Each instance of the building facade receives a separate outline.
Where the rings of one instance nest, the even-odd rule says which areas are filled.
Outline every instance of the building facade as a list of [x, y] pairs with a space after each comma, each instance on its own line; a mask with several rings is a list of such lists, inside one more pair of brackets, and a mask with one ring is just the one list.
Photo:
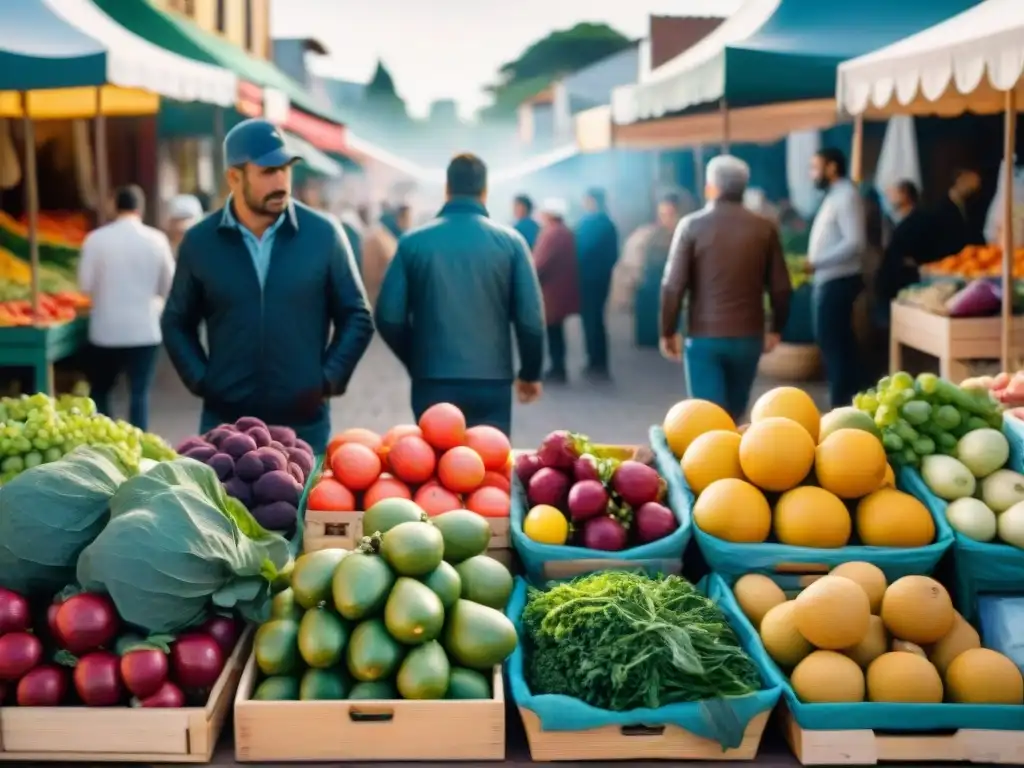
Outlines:
[[270, 59], [272, 54], [270, 22], [270, 0], [154, 0], [155, 4], [165, 10], [173, 10], [188, 17], [204, 30], [220, 35], [258, 58]]

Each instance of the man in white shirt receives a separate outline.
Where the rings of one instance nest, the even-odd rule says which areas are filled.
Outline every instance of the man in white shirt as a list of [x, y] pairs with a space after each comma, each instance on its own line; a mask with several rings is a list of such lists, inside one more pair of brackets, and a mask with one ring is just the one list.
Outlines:
[[148, 396], [162, 339], [160, 321], [164, 300], [170, 291], [174, 270], [174, 260], [169, 240], [163, 232], [142, 223], [144, 196], [140, 188], [133, 185], [118, 190], [115, 201], [117, 217], [114, 221], [90, 233], [82, 245], [78, 274], [79, 288], [91, 296], [92, 304], [89, 331], [94, 368], [90, 378], [92, 396], [100, 412], [110, 415], [110, 395], [122, 372], [128, 378], [130, 397], [130, 422], [144, 431], [148, 427]]
[[847, 162], [842, 152], [834, 148], [822, 148], [812, 159], [812, 178], [819, 189], [826, 190], [826, 195], [814, 219], [809, 237], [807, 269], [813, 276], [813, 315], [815, 335], [822, 352], [829, 389], [830, 407], [849, 406], [861, 387], [862, 370], [853, 321], [854, 304], [864, 288], [863, 264], [867, 243], [865, 215], [859, 191], [847, 177]]

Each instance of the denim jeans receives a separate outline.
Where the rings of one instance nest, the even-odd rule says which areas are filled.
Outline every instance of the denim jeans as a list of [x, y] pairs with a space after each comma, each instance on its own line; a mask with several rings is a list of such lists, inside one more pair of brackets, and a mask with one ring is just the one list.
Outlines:
[[566, 373], [566, 344], [564, 323], [550, 324], [546, 329], [550, 370], [552, 374], [563, 375]]
[[102, 347], [96, 346], [92, 347], [93, 372], [90, 378], [91, 395], [100, 413], [112, 417], [110, 401], [111, 393], [122, 373], [127, 377], [129, 388], [129, 422], [143, 431], [148, 430], [149, 392], [153, 381], [160, 345], [133, 347]]
[[853, 397], [861, 390], [862, 370], [853, 316], [855, 302], [865, 287], [861, 276], [849, 276], [813, 284], [813, 321], [815, 337], [822, 353], [829, 390], [830, 406], [834, 408], [851, 405]]
[[763, 336], [748, 337], [695, 337], [686, 339], [684, 354], [688, 394], [690, 398], [701, 399], [716, 403], [727, 411], [737, 422], [742, 419], [746, 411], [764, 343]]

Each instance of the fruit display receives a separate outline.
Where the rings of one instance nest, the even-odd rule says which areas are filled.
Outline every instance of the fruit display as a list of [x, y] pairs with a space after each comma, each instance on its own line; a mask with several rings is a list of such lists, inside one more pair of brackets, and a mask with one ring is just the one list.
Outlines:
[[387, 498], [411, 499], [431, 516], [464, 508], [488, 518], [506, 518], [509, 512], [511, 446], [508, 438], [498, 429], [488, 426], [466, 427], [465, 417], [456, 406], [442, 402], [426, 410], [417, 424], [396, 425], [382, 436], [365, 428], [352, 428], [339, 433], [330, 441], [324, 463], [324, 471], [308, 495], [307, 509], [339, 512], [362, 511]]
[[304, 487], [316, 464], [313, 448], [297, 437], [293, 428], [283, 426], [269, 426], [256, 417], [242, 417], [233, 424], [222, 424], [201, 436], [188, 438], [176, 447], [181, 455], [203, 462], [214, 470], [229, 495], [244, 504], [262, 526], [270, 530], [290, 533], [296, 526], [298, 508]]
[[602, 551], [619, 551], [665, 539], [680, 527], [676, 514], [665, 504], [666, 484], [654, 466], [635, 459], [622, 459], [593, 445], [586, 436], [557, 430], [546, 437], [536, 452], [524, 452], [516, 458], [515, 472], [524, 490], [529, 509], [522, 522], [522, 531], [526, 538], [540, 544], [573, 546]]
[[252, 696], [258, 700], [420, 699], [491, 699], [493, 669], [512, 653], [518, 642], [514, 626], [502, 611], [512, 591], [512, 577], [502, 564], [484, 554], [491, 534], [484, 518], [465, 510], [448, 511], [430, 519], [414, 502], [406, 499], [387, 499], [366, 512], [373, 532], [354, 550], [326, 549], [302, 555], [295, 563], [288, 588], [274, 596], [270, 620], [260, 626], [255, 637], [253, 654], [262, 678]]
[[926, 284], [916, 284], [903, 289], [899, 293], [897, 299], [900, 303], [912, 306], [940, 316], [947, 316], [949, 312], [947, 304], [960, 288], [959, 282], [945, 280]]
[[[959, 252], [921, 267], [922, 274], [940, 276], [953, 276], [970, 278], [987, 277], [1001, 277], [1003, 267], [1003, 253], [1000, 245], [967, 245]], [[1013, 274], [1015, 278], [1024, 278], [1024, 248], [1015, 248], [1013, 255]]]
[[6, 484], [24, 470], [56, 460], [81, 445], [106, 445], [115, 449], [124, 463], [137, 468], [142, 460], [162, 461], [174, 458], [177, 454], [161, 437], [144, 432], [124, 421], [112, 419], [97, 412], [95, 403], [87, 397], [62, 395], [56, 399], [38, 392], [30, 396], [0, 399], [0, 485]]
[[854, 406], [872, 417], [874, 424], [881, 432], [882, 440], [891, 463], [895, 466], [920, 466], [923, 457], [938, 454], [956, 457], [959, 440], [970, 431], [989, 428], [1002, 429], [1003, 416], [1000, 404], [988, 391], [961, 387], [927, 372], [915, 378], [902, 371], [882, 378], [875, 387], [854, 397]]
[[[689, 400], [672, 407], [663, 425], [669, 445], [680, 459], [684, 479], [694, 496], [693, 517], [703, 550], [720, 546], [714, 540], [736, 544], [760, 544], [771, 540], [787, 546], [820, 549], [838, 549], [854, 544], [882, 548], [921, 548], [936, 541], [936, 524], [926, 505], [898, 489], [875, 424], [867, 415], [846, 407], [821, 415], [810, 396], [798, 388], [782, 387], [765, 392], [752, 407], [750, 424], [740, 432], [724, 410], [707, 401]], [[749, 563], [737, 562], [733, 566], [749, 568]]]
[[1024, 681], [1016, 664], [1004, 655], [983, 646], [979, 633], [955, 610], [948, 591], [939, 582], [927, 576], [909, 575], [888, 583], [882, 570], [867, 562], [847, 562], [810, 584], [792, 599], [770, 578], [753, 574], [740, 577], [733, 589], [740, 608], [758, 632], [770, 657], [783, 670], [797, 699], [806, 704], [876, 702], [935, 705], [939, 703], [1024, 705]]
[[982, 376], [969, 378], [961, 382], [961, 388], [968, 391], [977, 391], [988, 392], [1005, 407], [1014, 407], [1024, 405], [1024, 371], [1018, 371], [1013, 374], [1002, 372], [994, 376]]
[[69, 322], [76, 319], [81, 313], [89, 308], [91, 303], [88, 297], [76, 291], [64, 291], [57, 293], [41, 293], [39, 299], [39, 311], [38, 316], [33, 315], [30, 293], [27, 289], [20, 289], [16, 291], [0, 286], [0, 296], [19, 295], [18, 299], [9, 298], [0, 300], [0, 327], [10, 327], [39, 325], [55, 325]]
[[109, 596], [85, 592], [58, 596], [57, 600], [37, 612], [27, 599], [15, 592], [0, 587], [0, 705], [24, 707], [56, 707], [60, 706], [170, 708], [204, 705], [241, 636], [243, 625], [230, 616], [215, 616], [176, 637], [151, 636], [146, 639], [122, 620]]

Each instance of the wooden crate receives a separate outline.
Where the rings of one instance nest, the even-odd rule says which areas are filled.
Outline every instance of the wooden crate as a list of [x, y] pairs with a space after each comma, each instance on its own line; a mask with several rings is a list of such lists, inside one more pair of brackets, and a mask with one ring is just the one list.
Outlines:
[[527, 709], [519, 708], [526, 732], [533, 761], [600, 761], [625, 760], [747, 760], [755, 760], [770, 712], [760, 713], [749, 722], [740, 747], [724, 750], [718, 742], [697, 736], [677, 726], [637, 727], [608, 726], [584, 731], [543, 731], [537, 714]]
[[363, 535], [362, 524], [363, 512], [342, 512], [311, 510], [306, 510], [304, 523], [303, 546], [304, 552], [336, 548], [353, 549], [358, 545]]
[[889, 733], [884, 734], [871, 730], [804, 730], [785, 706], [781, 706], [780, 711], [785, 737], [797, 759], [804, 765], [870, 765], [893, 762], [961, 762], [1024, 765], [1024, 732], [1016, 731], [961, 729], [949, 734]]
[[241, 638], [213, 689], [205, 707], [189, 707], [178, 709], [89, 708], [85, 707], [28, 708], [8, 707], [0, 708], [0, 761], [87, 762], [97, 764], [106, 762], [155, 763], [207, 763], [211, 761], [217, 742], [231, 709], [246, 659], [250, 656], [252, 633], [250, 628]]
[[253, 655], [246, 665], [235, 699], [235, 754], [237, 762], [360, 761], [501, 761], [505, 759], [505, 708], [503, 680], [500, 666], [495, 667], [493, 677], [493, 699], [485, 701], [453, 700], [423, 701], [252, 701], [251, 696], [259, 676]]
[[491, 540], [488, 546], [488, 550], [501, 550], [510, 548], [510, 517], [489, 517], [487, 519], [491, 529]]

